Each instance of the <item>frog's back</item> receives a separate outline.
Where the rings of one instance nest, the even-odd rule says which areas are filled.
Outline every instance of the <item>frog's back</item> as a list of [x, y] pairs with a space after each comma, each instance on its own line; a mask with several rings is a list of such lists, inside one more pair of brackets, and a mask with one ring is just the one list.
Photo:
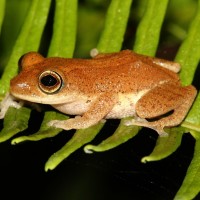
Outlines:
[[68, 77], [68, 81], [73, 84], [77, 84], [81, 90], [89, 89], [92, 92], [98, 91], [101, 92], [123, 92], [121, 93], [128, 92], [136, 92], [142, 90], [146, 90], [146, 89], [154, 87], [154, 85], [162, 84], [162, 83], [171, 81], [175, 81], [179, 82], [179, 77], [174, 73], [169, 70], [162, 68], [163, 67], [150, 66], [139, 61], [135, 61], [121, 65], [117, 64], [112, 67], [105, 66], [107, 67], [87, 67], [80, 69], [75, 68], [69, 72]]
[[172, 81], [179, 82], [179, 78], [177, 74], [167, 69], [155, 64], [150, 65], [150, 64], [144, 62], [136, 56], [136, 54], [131, 51], [123, 51], [119, 53], [105, 54], [101, 54], [96, 57], [92, 59], [74, 59], [48, 58], [44, 64], [47, 66], [51, 66], [51, 63], [55, 63], [53, 67], [62, 70], [67, 77], [67, 82], [72, 85], [79, 88], [83, 93], [88, 92], [92, 93], [97, 92], [122, 92], [120, 93], [129, 92], [135, 92], [148, 89], [162, 83]]

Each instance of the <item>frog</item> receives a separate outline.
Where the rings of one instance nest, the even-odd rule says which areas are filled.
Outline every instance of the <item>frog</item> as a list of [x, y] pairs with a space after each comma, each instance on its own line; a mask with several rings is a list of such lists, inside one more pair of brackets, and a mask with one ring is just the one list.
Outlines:
[[[119, 119], [131, 117], [131, 120], [125, 120], [125, 125], [129, 126], [132, 125], [147, 127], [155, 130], [159, 135], [163, 136], [167, 134], [164, 129], [174, 127], [180, 125], [185, 118], [195, 99], [197, 91], [193, 85], [183, 86], [178, 75], [181, 68], [179, 63], [159, 58], [144, 55], [136, 53], [130, 50], [123, 50], [119, 52], [107, 53], [100, 53], [91, 58], [72, 58], [50, 57], [46, 58], [37, 52], [29, 52], [22, 56], [19, 62], [20, 70], [19, 74], [10, 80], [10, 91], [4, 103], [19, 100], [41, 104], [46, 104], [50, 105], [55, 109], [65, 114], [72, 116], [69, 120], [53, 120], [48, 122], [48, 126], [66, 130], [77, 129], [84, 129], [90, 127], [108, 119]], [[15, 103], [7, 103], [13, 106]]]

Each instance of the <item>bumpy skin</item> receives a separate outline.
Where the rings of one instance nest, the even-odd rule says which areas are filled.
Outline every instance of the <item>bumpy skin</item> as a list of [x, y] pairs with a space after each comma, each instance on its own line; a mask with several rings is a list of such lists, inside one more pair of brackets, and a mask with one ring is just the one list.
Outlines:
[[[160, 134], [164, 133], [163, 128], [175, 126], [181, 123], [185, 117], [193, 102], [196, 95], [196, 89], [191, 85], [185, 87], [181, 86], [179, 78], [176, 73], [181, 69], [178, 63], [168, 61], [156, 58], [153, 58], [137, 54], [128, 50], [117, 53], [105, 54], [100, 54], [92, 59], [84, 59], [46, 58], [37, 53], [31, 52], [25, 55], [21, 60], [22, 71], [16, 77], [11, 80], [10, 92], [14, 97], [32, 102], [52, 105], [55, 108], [64, 113], [68, 114], [82, 116], [63, 121], [53, 120], [48, 125], [65, 129], [65, 130], [86, 128], [97, 123], [102, 119], [111, 118], [121, 118], [129, 116], [135, 116], [134, 120], [126, 123], [149, 127], [154, 129]], [[44, 92], [39, 76], [46, 71], [58, 74], [60, 78], [56, 84], [60, 86], [58, 90], [51, 93], [50, 88], [46, 87]], [[166, 116], [163, 115], [173, 110], [173, 113]]]

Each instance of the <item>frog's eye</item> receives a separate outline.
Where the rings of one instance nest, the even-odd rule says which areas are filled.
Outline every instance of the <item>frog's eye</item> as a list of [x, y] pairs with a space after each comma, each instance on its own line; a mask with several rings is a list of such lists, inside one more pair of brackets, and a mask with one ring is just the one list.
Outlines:
[[39, 86], [42, 91], [48, 94], [52, 94], [57, 92], [61, 89], [62, 85], [62, 81], [63, 82], [61, 77], [57, 72], [51, 71], [46, 71], [42, 73], [41, 74], [39, 77]]

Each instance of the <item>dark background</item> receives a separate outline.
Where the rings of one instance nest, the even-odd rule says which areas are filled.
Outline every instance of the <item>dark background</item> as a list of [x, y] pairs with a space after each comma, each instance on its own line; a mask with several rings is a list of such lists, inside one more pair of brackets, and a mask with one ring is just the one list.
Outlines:
[[[64, 131], [57, 136], [51, 139], [47, 139], [37, 142], [26, 142], [16, 145], [11, 145], [9, 141], [0, 144], [0, 200], [17, 198], [24, 199], [73, 200], [98, 200], [102, 199], [129, 200], [136, 199], [168, 200], [173, 199], [183, 180], [188, 166], [192, 158], [194, 145], [195, 141], [190, 134], [185, 134], [182, 140], [182, 144], [177, 151], [167, 158], [156, 162], [151, 162], [144, 164], [140, 162], [141, 158], [150, 154], [156, 142], [157, 134], [149, 129], [143, 128], [137, 136], [127, 142], [112, 150], [101, 153], [85, 154], [82, 148], [63, 161], [55, 170], [46, 172], [44, 170], [45, 163], [50, 156], [64, 145], [73, 133]], [[96, 144], [108, 137], [108, 133], [112, 133], [114, 128], [117, 127], [117, 121], [110, 120], [91, 144]], [[32, 126], [22, 135], [30, 133]], [[37, 121], [38, 117], [36, 117], [35, 122]], [[200, 199], [199, 195], [196, 199]]]

